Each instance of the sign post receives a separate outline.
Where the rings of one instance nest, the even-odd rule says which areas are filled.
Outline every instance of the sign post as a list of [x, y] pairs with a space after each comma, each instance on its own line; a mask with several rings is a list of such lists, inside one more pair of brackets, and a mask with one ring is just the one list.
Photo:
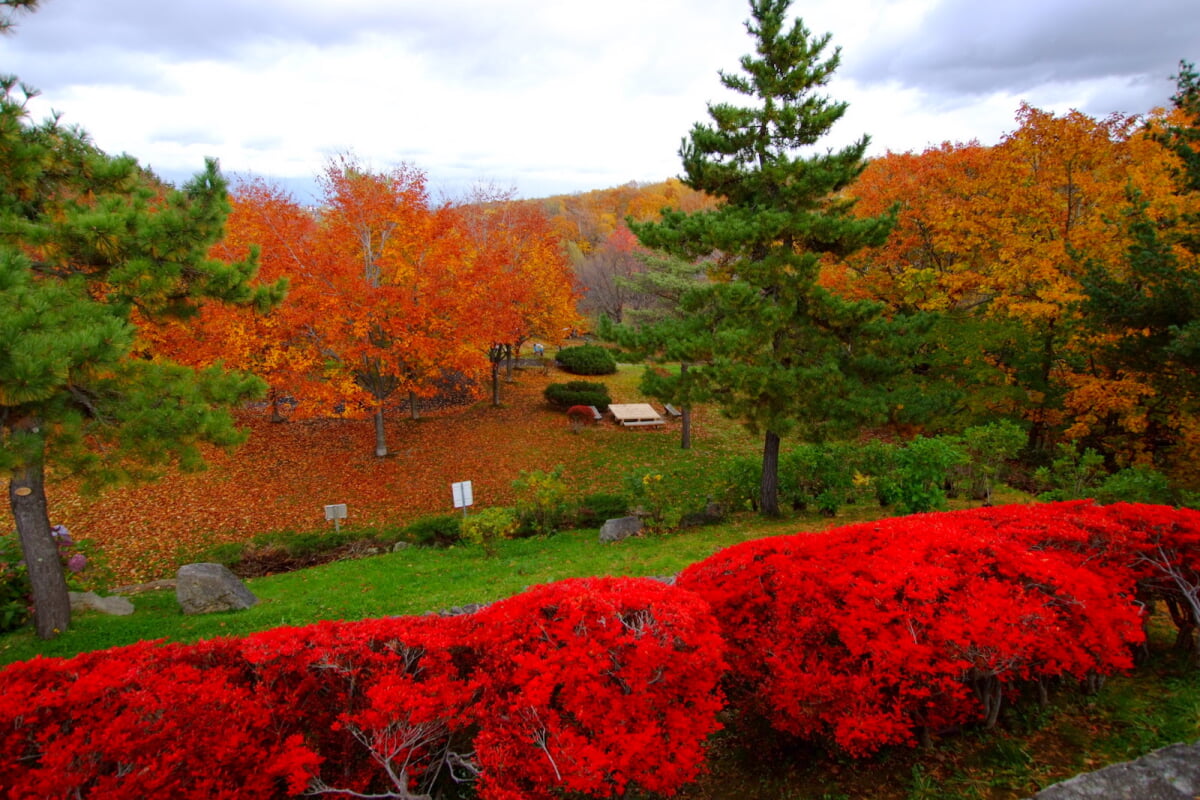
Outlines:
[[327, 521], [332, 520], [335, 524], [335, 532], [340, 532], [340, 522], [347, 517], [347, 504], [332, 504], [324, 506], [325, 516]]
[[470, 481], [452, 483], [452, 492], [454, 508], [462, 508], [464, 518], [467, 514], [467, 507], [473, 504], [473, 498], [472, 485]]

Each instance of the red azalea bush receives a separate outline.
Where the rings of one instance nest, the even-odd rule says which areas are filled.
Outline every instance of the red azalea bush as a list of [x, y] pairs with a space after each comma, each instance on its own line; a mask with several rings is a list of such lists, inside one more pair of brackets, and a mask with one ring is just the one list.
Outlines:
[[1044, 520], [1052, 535], [1041, 534], [1038, 549], [1028, 545], [1034, 530], [1006, 530], [1005, 522], [1020, 518], [984, 511], [918, 515], [847, 527], [821, 534], [781, 537], [732, 547], [682, 572], [677, 583], [709, 600], [730, 646], [730, 685], [742, 709], [764, 715], [776, 729], [802, 737], [830, 739], [850, 754], [866, 755], [887, 744], [913, 744], [918, 732], [979, 720], [994, 723], [1005, 690], [1055, 677], [1085, 678], [1132, 667], [1131, 647], [1143, 639], [1132, 573], [1090, 563], [1077, 544], [1090, 536], [1069, 521]]
[[297, 737], [286, 736], [274, 727], [272, 716], [240, 674], [225, 663], [229, 643], [202, 647], [142, 643], [67, 659], [38, 659], [12, 665], [0, 673], [0, 787], [7, 787], [6, 798], [87, 797], [138, 800], [149, 797], [198, 798], [272, 797], [286, 787], [296, 794], [304, 789], [314, 756]]
[[1195, 650], [1198, 645], [1196, 639], [1200, 626], [1200, 511], [1151, 505], [1121, 503], [1105, 507], [1105, 512], [1127, 532], [1128, 561], [1138, 578], [1143, 595], [1148, 601], [1163, 600], [1179, 632], [1176, 646]]
[[474, 708], [481, 731], [475, 743], [483, 775], [480, 796], [494, 800], [532, 800], [576, 792], [592, 797], [622, 797], [630, 786], [667, 795], [694, 778], [703, 763], [705, 738], [719, 727], [715, 717], [724, 705], [718, 686], [724, 667], [723, 646], [709, 608], [696, 596], [650, 579], [590, 578], [543, 585], [489, 607], [479, 614], [479, 628], [493, 638], [485, 648], [484, 673], [488, 676], [481, 700]]
[[541, 800], [568, 795], [617, 798], [634, 789], [670, 795], [702, 769], [705, 740], [717, 727], [725, 689], [744, 714], [761, 714], [780, 731], [833, 742], [852, 755], [866, 755], [888, 744], [912, 744], [920, 733], [976, 721], [993, 723], [1004, 700], [1057, 679], [1081, 681], [1131, 667], [1131, 649], [1143, 641], [1144, 603], [1162, 599], [1190, 642], [1200, 616], [1200, 513], [1154, 506], [1098, 506], [1085, 501], [910, 516], [805, 535], [774, 537], [731, 547], [685, 570], [674, 587], [649, 579], [583, 578], [537, 587], [472, 615], [321, 623], [190, 645], [146, 643], [64, 659], [35, 659], [0, 670], [0, 783], [9, 798], [274, 797], [319, 794], [414, 798], [437, 793], [449, 783], [477, 779], [482, 800]]
[[478, 655], [463, 643], [469, 623], [465, 618], [397, 617], [352, 622], [323, 622], [300, 628], [280, 628], [252, 635], [241, 641], [240, 655], [254, 679], [258, 700], [272, 711], [277, 728], [300, 735], [323, 762], [310, 773], [310, 791], [425, 794], [440, 783], [450, 782], [454, 760], [471, 749], [465, 716], [476, 692]]
[[[0, 785], [11, 799], [58, 796], [129, 798], [164, 796], [183, 798], [283, 797], [304, 794], [423, 797], [449, 782], [482, 779], [481, 798], [555, 797], [560, 789], [610, 797], [632, 782], [668, 794], [695, 775], [702, 761], [704, 739], [716, 726], [722, 648], [706, 606], [696, 597], [645, 579], [602, 579], [545, 586], [494, 605], [485, 614], [322, 623], [191, 645], [146, 643], [64, 659], [34, 659], [0, 671]], [[648, 747], [661, 747], [661, 758], [647, 758]], [[548, 771], [544, 755], [557, 760]]]

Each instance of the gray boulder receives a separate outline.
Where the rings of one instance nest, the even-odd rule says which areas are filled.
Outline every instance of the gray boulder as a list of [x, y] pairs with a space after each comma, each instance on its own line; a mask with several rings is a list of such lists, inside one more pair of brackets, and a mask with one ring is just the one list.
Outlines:
[[129, 615], [134, 612], [134, 607], [131, 601], [124, 597], [116, 595], [103, 597], [91, 591], [86, 592], [68, 592], [72, 611], [87, 610], [94, 610], [105, 614], [121, 616]]
[[599, 540], [602, 543], [616, 542], [634, 535], [640, 532], [643, 526], [640, 518], [635, 515], [607, 520], [600, 529]]
[[177, 573], [176, 596], [184, 614], [200, 614], [245, 609], [257, 604], [258, 598], [224, 565], [213, 563], [195, 563], [182, 566]]
[[1176, 744], [1153, 752], [1134, 761], [1117, 764], [1055, 784], [1036, 794], [1032, 800], [1193, 800], [1200, 795], [1200, 744]]

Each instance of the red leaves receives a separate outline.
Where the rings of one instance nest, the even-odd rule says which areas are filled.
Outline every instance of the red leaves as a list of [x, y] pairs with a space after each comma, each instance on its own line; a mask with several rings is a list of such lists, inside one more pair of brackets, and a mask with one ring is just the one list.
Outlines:
[[1132, 560], [1123, 540], [1125, 526], [1088, 504], [1061, 504], [914, 516], [841, 528], [822, 535], [800, 535], [748, 543], [724, 551], [682, 573], [678, 582], [709, 600], [730, 645], [732, 691], [745, 708], [763, 713], [777, 729], [799, 736], [831, 739], [850, 754], [865, 755], [887, 744], [913, 744], [919, 728], [935, 729], [971, 721], [994, 722], [1001, 690], [1054, 677], [1083, 679], [1132, 667], [1131, 648], [1143, 640]]
[[913, 744], [919, 730], [995, 720], [1003, 700], [1052, 678], [1083, 680], [1131, 667], [1131, 648], [1142, 641], [1142, 608], [1134, 596], [1174, 597], [1179, 619], [1194, 627], [1198, 614], [1186, 608], [1200, 577], [1200, 513], [1159, 507], [1073, 502], [911, 516], [797, 536], [775, 537], [732, 547], [684, 571], [674, 587], [646, 579], [592, 578], [540, 586], [469, 616], [328, 622], [191, 645], [141, 644], [64, 660], [36, 659], [0, 671], [0, 780], [12, 797], [81, 796], [267, 797], [339, 791], [421, 796], [450, 781], [478, 777], [482, 800], [546, 800], [565, 794], [616, 798], [632, 790], [670, 795], [703, 768], [704, 746], [723, 704], [722, 672], [731, 697], [745, 714], [761, 713], [781, 732], [833, 742], [852, 755], [865, 755], [891, 744]]
[[598, 578], [564, 581], [535, 588], [480, 612], [481, 627], [506, 632], [498, 646], [487, 648], [482, 670], [489, 676], [478, 710], [482, 731], [475, 744], [484, 771], [484, 797], [552, 798], [567, 790], [593, 797], [622, 797], [629, 786], [666, 794], [695, 777], [703, 762], [705, 739], [719, 727], [715, 716], [724, 704], [716, 685], [723, 670], [723, 646], [706, 605], [695, 596], [650, 580]]
[[630, 784], [670, 794], [699, 770], [706, 735], [717, 728], [721, 644], [705, 605], [694, 596], [645, 579], [599, 579], [555, 583], [496, 604], [477, 616], [454, 618], [396, 618], [273, 630], [238, 640], [163, 646], [149, 643], [62, 660], [38, 659], [0, 671], [0, 782], [14, 798], [75, 795], [86, 797], [276, 797], [340, 791], [422, 797], [447, 782], [484, 775], [479, 794], [483, 799], [556, 797], [577, 790], [596, 797], [620, 796]]

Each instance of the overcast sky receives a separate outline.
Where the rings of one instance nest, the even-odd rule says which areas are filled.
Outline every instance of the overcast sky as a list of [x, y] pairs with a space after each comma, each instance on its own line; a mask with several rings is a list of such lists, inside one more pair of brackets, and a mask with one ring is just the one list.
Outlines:
[[[680, 174], [679, 143], [695, 121], [707, 121], [706, 103], [725, 99], [717, 70], [737, 71], [739, 58], [754, 46], [742, 23], [750, 16], [746, 0], [238, 0], [43, 0], [40, 11], [19, 17], [15, 33], [0, 39], [0, 73], [13, 73], [42, 91], [34, 116], [57, 110], [109, 153], [127, 152], [168, 179], [179, 180], [202, 167], [204, 156], [218, 157], [225, 173], [257, 175], [278, 181], [308, 202], [314, 176], [330, 156], [349, 151], [377, 169], [407, 160], [427, 172], [434, 195], [456, 197], [483, 180], [533, 198], [661, 179]], [[869, 133], [873, 155], [974, 139], [990, 145], [1012, 129], [1020, 101], [1059, 113], [1074, 108], [1099, 118], [1113, 112], [1139, 114], [1168, 103], [1180, 59], [1200, 62], [1200, 0], [801, 0], [792, 6], [814, 34], [830, 32], [843, 63], [826, 93], [851, 107], [823, 146], [838, 147]]]

